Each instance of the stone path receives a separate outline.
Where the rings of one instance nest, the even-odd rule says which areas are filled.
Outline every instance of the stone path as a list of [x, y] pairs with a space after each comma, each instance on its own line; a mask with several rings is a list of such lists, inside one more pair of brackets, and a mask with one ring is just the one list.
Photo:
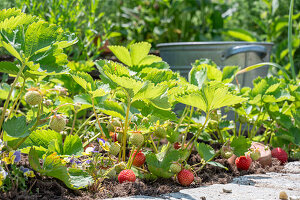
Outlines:
[[284, 171], [286, 173], [271, 173], [255, 175], [248, 175], [235, 178], [232, 183], [226, 184], [217, 184], [209, 186], [205, 186], [197, 188], [188, 189], [184, 189], [179, 192], [167, 194], [163, 195], [159, 197], [139, 196], [116, 198], [114, 200], [118, 199], [131, 200], [143, 200], [147, 199], [152, 200], [160, 200], [164, 199], [179, 200], [274, 200], [279, 199], [280, 192], [284, 191], [288, 196], [288, 200], [300, 200], [300, 162], [294, 162], [286, 164]]

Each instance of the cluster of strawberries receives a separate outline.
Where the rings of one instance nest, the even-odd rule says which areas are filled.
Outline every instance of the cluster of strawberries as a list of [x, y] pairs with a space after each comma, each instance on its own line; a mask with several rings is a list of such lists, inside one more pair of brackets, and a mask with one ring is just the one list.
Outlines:
[[[243, 170], [248, 170], [250, 168], [252, 161], [252, 155], [251, 157], [247, 155], [246, 156], [242, 156], [238, 157], [235, 161], [235, 163], [238, 169]], [[277, 158], [281, 163], [282, 164], [286, 163], [288, 158], [288, 154], [282, 149], [278, 147], [279, 148], [275, 148], [271, 151], [272, 157]]]

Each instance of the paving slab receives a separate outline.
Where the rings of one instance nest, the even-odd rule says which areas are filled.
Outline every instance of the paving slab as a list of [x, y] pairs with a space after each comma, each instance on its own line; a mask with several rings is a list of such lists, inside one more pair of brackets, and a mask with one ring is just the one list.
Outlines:
[[300, 170], [300, 162], [293, 162], [285, 166], [285, 172], [291, 172], [289, 173], [275, 173], [257, 174], [241, 176], [233, 179], [232, 183], [226, 184], [216, 184], [208, 186], [202, 186], [197, 188], [185, 189], [175, 193], [165, 194], [161, 196], [157, 197], [143, 196], [138, 196], [126, 197], [114, 198], [114, 200], [118, 199], [131, 200], [146, 200], [144, 199], [155, 200], [169, 199], [174, 200], [274, 200], [279, 199], [280, 192], [284, 191], [288, 196], [290, 200], [300, 200], [300, 173], [297, 171]]

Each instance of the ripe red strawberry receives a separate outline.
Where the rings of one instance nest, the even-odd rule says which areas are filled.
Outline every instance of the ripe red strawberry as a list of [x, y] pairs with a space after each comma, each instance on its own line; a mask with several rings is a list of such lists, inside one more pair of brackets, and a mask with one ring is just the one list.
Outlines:
[[280, 164], [285, 164], [283, 163], [287, 162], [288, 156], [288, 154], [282, 149], [278, 147], [279, 148], [275, 148], [271, 151], [272, 157], [276, 158], [282, 163]]
[[178, 182], [182, 185], [184, 186], [188, 186], [194, 181], [194, 177], [193, 173], [189, 170], [186, 169], [182, 169], [177, 175]]
[[111, 136], [112, 137], [112, 141], [115, 142], [119, 141], [118, 140], [118, 135], [115, 131]]
[[[144, 154], [143, 154], [140, 150], [137, 154], [136, 153], [137, 152], [136, 149], [132, 155], [132, 159], [134, 156], [135, 156], [135, 157], [135, 159], [134, 159], [132, 164], [137, 167], [141, 167], [145, 162], [146, 158]], [[135, 154], [137, 155], [136, 156], [135, 155]]]
[[181, 148], [181, 144], [179, 142], [175, 142], [177, 143], [174, 143], [174, 149], [178, 149]]
[[252, 162], [252, 158], [251, 160], [250, 156], [241, 156], [237, 158], [236, 157], [235, 163], [238, 169], [244, 170], [248, 170]]
[[135, 182], [136, 178], [136, 177], [133, 171], [129, 169], [124, 169], [126, 170], [121, 171], [118, 176], [118, 180], [120, 183], [127, 182]]

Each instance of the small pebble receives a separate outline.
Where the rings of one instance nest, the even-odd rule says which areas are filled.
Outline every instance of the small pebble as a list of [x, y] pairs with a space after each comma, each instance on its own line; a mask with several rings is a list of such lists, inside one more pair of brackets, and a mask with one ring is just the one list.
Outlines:
[[231, 189], [227, 189], [223, 188], [223, 192], [226, 193], [232, 193], [232, 190]]
[[284, 200], [288, 200], [288, 196], [286, 192], [285, 191], [281, 191], [279, 195], [279, 199]]
[[288, 199], [293, 200], [300, 200], [300, 196], [290, 196], [290, 198]]

